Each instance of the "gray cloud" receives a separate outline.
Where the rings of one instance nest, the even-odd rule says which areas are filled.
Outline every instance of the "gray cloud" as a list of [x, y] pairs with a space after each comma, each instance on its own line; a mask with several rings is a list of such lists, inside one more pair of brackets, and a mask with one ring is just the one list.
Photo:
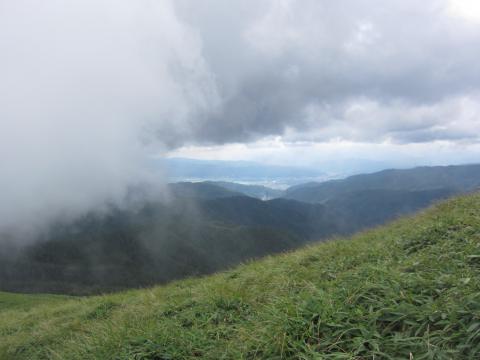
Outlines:
[[[204, 114], [194, 125], [194, 142], [214, 142], [247, 141], [267, 135], [282, 135], [287, 128], [293, 128], [300, 132], [312, 129], [317, 131], [327, 125], [330, 131], [332, 119], [337, 119], [338, 131], [330, 136], [356, 140], [347, 134], [361, 129], [350, 128], [346, 133], [340, 131], [344, 127], [355, 127], [355, 122], [345, 118], [336, 118], [339, 113], [357, 99], [362, 102], [366, 98], [385, 107], [401, 102], [407, 110], [427, 106], [433, 107], [453, 97], [475, 96], [480, 86], [480, 69], [476, 65], [480, 40], [480, 27], [448, 14], [448, 1], [369, 1], [265, 1], [245, 2], [229, 7], [219, 1], [209, 1], [202, 12], [190, 1], [183, 1], [179, 11], [199, 33], [204, 45], [204, 55], [214, 72], [222, 100], [220, 107], [210, 114]], [[382, 118], [381, 122], [388, 121], [391, 127], [409, 127], [411, 120], [434, 126], [445, 121], [440, 113], [432, 113], [433, 122], [422, 117], [405, 121], [394, 118]], [[427, 141], [446, 138], [442, 132], [432, 130], [424, 140], [413, 131], [411, 141]], [[383, 133], [379, 138], [392, 137], [394, 141], [409, 142], [408, 131]], [[313, 122], [305, 117], [305, 111], [313, 106], [322, 107], [325, 112]], [[375, 132], [382, 128], [373, 120], [368, 126]], [[323, 138], [331, 132], [325, 131]], [[361, 140], [377, 141], [373, 138]]]

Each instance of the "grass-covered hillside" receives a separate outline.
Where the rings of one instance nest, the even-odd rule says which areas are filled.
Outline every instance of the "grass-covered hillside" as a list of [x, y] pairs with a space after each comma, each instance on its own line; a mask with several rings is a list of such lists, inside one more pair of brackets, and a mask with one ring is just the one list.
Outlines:
[[415, 217], [403, 219], [385, 227], [363, 233], [350, 239], [341, 239], [243, 265], [232, 270], [204, 278], [183, 280], [161, 287], [86, 298], [72, 298], [0, 293], [0, 359], [257, 359], [480, 359], [480, 194], [447, 201]]

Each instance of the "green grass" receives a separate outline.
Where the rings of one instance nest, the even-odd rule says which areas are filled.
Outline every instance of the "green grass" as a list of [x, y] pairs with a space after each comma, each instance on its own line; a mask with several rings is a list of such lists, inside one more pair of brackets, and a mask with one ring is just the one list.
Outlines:
[[0, 292], [0, 313], [9, 310], [26, 311], [38, 306], [42, 304], [47, 304], [51, 305], [56, 302], [60, 303], [65, 300], [70, 299], [68, 296], [50, 295], [41, 294], [37, 295], [28, 295], [18, 294], [12, 293]]
[[472, 195], [445, 202], [414, 217], [402, 219], [384, 227], [362, 233], [349, 239], [340, 239], [242, 265], [232, 270], [203, 278], [178, 281], [166, 286], [86, 298], [77, 298], [0, 294], [0, 359], [13, 359], [232, 359], [480, 359], [480, 195]]

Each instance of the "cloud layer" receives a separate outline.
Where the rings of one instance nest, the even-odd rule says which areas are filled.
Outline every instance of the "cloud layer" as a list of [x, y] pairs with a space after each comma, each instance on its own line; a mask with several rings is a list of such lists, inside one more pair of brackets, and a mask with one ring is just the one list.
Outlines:
[[183, 11], [189, 14], [188, 20], [197, 29], [204, 44], [204, 55], [215, 75], [222, 102], [216, 112], [195, 123], [195, 140], [216, 142], [245, 141], [272, 134], [295, 133], [296, 138], [311, 138], [313, 129], [319, 141], [337, 139], [378, 142], [390, 139], [395, 142], [413, 142], [439, 140], [479, 140], [464, 128], [478, 128], [478, 99], [480, 87], [480, 68], [476, 66], [480, 42], [480, 25], [451, 13], [451, 2], [434, 0], [418, 1], [302, 1], [248, 1], [232, 7], [213, 0], [200, 13], [188, 0]]

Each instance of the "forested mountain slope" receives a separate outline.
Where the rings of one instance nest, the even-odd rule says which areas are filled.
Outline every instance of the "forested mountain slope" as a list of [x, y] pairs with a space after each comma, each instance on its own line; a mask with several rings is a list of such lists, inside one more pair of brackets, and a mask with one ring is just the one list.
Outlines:
[[23, 247], [0, 246], [0, 291], [45, 292], [67, 294], [88, 294], [154, 285], [189, 276], [206, 274], [230, 267], [242, 261], [296, 248], [313, 241], [321, 241], [333, 236], [346, 235], [362, 229], [384, 223], [401, 215], [411, 213], [427, 206], [433, 202], [451, 195], [451, 191], [443, 190], [421, 191], [396, 191], [374, 190], [349, 194], [332, 199], [324, 204], [312, 204], [284, 199], [264, 201], [217, 189], [215, 185], [205, 184], [193, 188], [188, 184], [181, 184], [174, 190], [178, 192], [170, 202], [148, 201], [130, 208], [112, 208], [104, 213], [90, 213], [74, 221], [53, 223], [49, 229]]

